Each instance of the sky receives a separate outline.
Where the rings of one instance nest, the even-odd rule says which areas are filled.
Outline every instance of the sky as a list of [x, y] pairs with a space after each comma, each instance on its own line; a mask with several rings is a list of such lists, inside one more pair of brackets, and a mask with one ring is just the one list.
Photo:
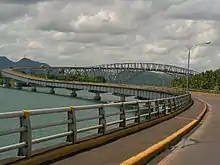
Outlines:
[[39, 61], [45, 62], [54, 66], [86, 66], [125, 62], [152, 62], [187, 67], [187, 55], [189, 47], [195, 44], [211, 41], [211, 45], [202, 45], [191, 50], [191, 68], [198, 71], [210, 69], [220, 68], [220, 0], [0, 0], [0, 55], [4, 55], [12, 60], [16, 61], [24, 57]]

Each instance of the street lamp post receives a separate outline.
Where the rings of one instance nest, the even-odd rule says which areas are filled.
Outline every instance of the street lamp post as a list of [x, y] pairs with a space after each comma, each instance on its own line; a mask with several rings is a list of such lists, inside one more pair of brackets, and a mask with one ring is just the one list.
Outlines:
[[205, 43], [195, 44], [197, 45], [192, 45], [188, 50], [188, 56], [187, 60], [188, 62], [187, 75], [187, 92], [189, 89], [189, 77], [190, 67], [190, 63], [191, 49], [196, 47], [202, 45], [206, 44], [207, 45], [211, 43], [212, 42], [203, 42]]

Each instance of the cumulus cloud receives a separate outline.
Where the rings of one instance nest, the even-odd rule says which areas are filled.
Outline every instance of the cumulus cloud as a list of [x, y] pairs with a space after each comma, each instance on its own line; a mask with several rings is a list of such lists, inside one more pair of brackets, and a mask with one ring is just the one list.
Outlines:
[[59, 66], [66, 65], [70, 66], [91, 65], [96, 65], [104, 63], [123, 62], [153, 62], [176, 65], [186, 67], [187, 65], [187, 52], [189, 47], [202, 42], [211, 41], [211, 45], [203, 45], [192, 50], [191, 55], [191, 67], [199, 71], [204, 69], [219, 68], [218, 60], [220, 59], [220, 53], [219, 49], [220, 43], [220, 19], [219, 0], [168, 0], [164, 1], [158, 0], [110, 0], [106, 1], [100, 0], [2, 0], [0, 3], [0, 50], [1, 54], [13, 59], [17, 60], [24, 56], [37, 60], [41, 60], [50, 64]]

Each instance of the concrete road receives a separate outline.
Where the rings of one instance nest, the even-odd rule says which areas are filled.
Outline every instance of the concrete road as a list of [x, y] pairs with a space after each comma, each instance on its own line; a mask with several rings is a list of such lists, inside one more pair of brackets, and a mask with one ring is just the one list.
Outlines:
[[209, 110], [204, 119], [203, 122], [199, 128], [191, 135], [185, 140], [182, 141], [177, 148], [161, 161], [158, 165], [219, 165], [220, 163], [220, 96], [216, 96], [197, 94], [199, 95], [194, 95], [205, 101], [208, 105]]

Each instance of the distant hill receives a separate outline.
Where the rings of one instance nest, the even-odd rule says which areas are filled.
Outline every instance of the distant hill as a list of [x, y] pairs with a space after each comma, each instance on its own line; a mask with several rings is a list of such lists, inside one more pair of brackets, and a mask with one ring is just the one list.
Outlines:
[[4, 56], [0, 56], [0, 68], [9, 67], [13, 65], [14, 63], [14, 62], [10, 60], [6, 57]]
[[142, 73], [134, 77], [126, 83], [131, 84], [144, 85], [142, 84], [149, 85], [166, 86], [172, 87], [171, 83], [174, 78], [173, 76], [167, 74], [151, 72], [146, 72]]
[[4, 56], [0, 56], [0, 68], [13, 67], [40, 67], [41, 65], [48, 66], [49, 66], [48, 64], [39, 62], [38, 61], [34, 61], [27, 58], [23, 58], [20, 60], [16, 62], [14, 62], [10, 60], [6, 57]]

